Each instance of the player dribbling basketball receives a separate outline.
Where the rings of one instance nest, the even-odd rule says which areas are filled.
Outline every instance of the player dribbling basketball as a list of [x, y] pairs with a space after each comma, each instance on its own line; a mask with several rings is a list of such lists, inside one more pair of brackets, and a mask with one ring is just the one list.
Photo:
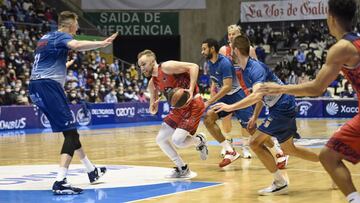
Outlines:
[[174, 171], [167, 178], [191, 178], [191, 172], [188, 165], [184, 162], [177, 152], [174, 146], [178, 148], [184, 148], [195, 145], [197, 150], [200, 152], [201, 159], [206, 160], [208, 152], [205, 135], [201, 134], [195, 134], [201, 118], [205, 110], [205, 106], [201, 96], [198, 95], [199, 90], [197, 84], [199, 68], [196, 64], [192, 63], [176, 61], [168, 61], [158, 64], [156, 61], [156, 54], [150, 50], [144, 50], [138, 54], [138, 64], [143, 74], [147, 77], [151, 77], [148, 87], [150, 94], [150, 113], [156, 114], [158, 110], [159, 99], [158, 92], [164, 93], [170, 88], [174, 88], [178, 87], [186, 89], [190, 95], [189, 99], [186, 105], [181, 108], [173, 108], [168, 115], [164, 119], [159, 132], [156, 138], [156, 142], [162, 150], [175, 164]]

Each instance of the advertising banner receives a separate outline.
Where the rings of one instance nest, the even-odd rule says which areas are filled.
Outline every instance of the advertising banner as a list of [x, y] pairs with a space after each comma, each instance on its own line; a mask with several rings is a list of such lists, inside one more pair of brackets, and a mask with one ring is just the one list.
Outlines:
[[323, 109], [324, 117], [344, 118], [349, 118], [353, 117], [359, 112], [358, 103], [356, 100], [324, 100], [323, 103]]
[[241, 9], [240, 14], [241, 22], [258, 22], [281, 21], [308, 20], [325, 19], [327, 18], [328, 8], [328, 0], [283, 0], [281, 1], [246, 1], [248, 2], [241, 1], [240, 8]]
[[323, 102], [320, 100], [298, 100], [296, 101], [297, 107], [297, 117], [300, 118], [319, 118], [323, 117]]
[[107, 36], [118, 31], [120, 36], [142, 36], [175, 35], [179, 35], [179, 16], [178, 12], [133, 12], [116, 11], [112, 12], [89, 12], [84, 14], [86, 18], [92, 22], [98, 29], [103, 31]]
[[0, 130], [15, 130], [33, 128], [37, 128], [41, 127], [39, 123], [39, 117], [38, 115], [39, 113], [37, 108], [33, 106], [0, 106]]

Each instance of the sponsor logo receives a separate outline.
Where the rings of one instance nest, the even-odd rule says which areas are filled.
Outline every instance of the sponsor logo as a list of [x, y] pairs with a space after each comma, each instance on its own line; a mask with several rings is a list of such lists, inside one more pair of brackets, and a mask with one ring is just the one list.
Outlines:
[[114, 109], [91, 109], [91, 114], [94, 115], [115, 115]]
[[91, 121], [91, 112], [89, 110], [85, 113], [83, 109], [81, 108], [77, 111], [76, 118], [76, 119], [79, 124], [79, 125], [84, 126], [89, 125]]
[[341, 105], [341, 113], [358, 113], [359, 109], [358, 107], [349, 107], [345, 105]]
[[150, 112], [148, 108], [140, 108], [137, 110], [137, 114], [149, 114]]
[[26, 127], [26, 118], [23, 117], [23, 118], [18, 119], [11, 121], [0, 120], [0, 128], [1, 130], [6, 129], [22, 129]]
[[41, 124], [44, 126], [42, 127], [49, 128], [51, 127], [50, 123], [48, 119], [44, 113], [42, 113], [40, 118]]
[[[89, 185], [87, 176], [83, 166], [79, 164], [70, 166], [67, 174], [69, 182], [70, 182], [76, 186], [77, 184], [82, 186], [87, 185], [86, 189], [112, 188], [121, 187], [128, 187], [142, 185], [147, 185], [163, 183], [172, 181], [165, 179], [166, 175], [170, 174], [172, 169], [159, 167], [138, 166], [118, 165], [114, 165], [106, 166], [108, 170], [106, 175], [101, 178], [101, 184]], [[0, 190], [50, 190], [53, 182], [57, 175], [58, 165], [21, 165], [19, 166], [0, 166]]]
[[338, 113], [339, 109], [339, 108], [338, 104], [334, 102], [331, 102], [327, 104], [326, 109], [327, 113], [330, 115], [336, 115]]
[[297, 105], [299, 109], [299, 114], [302, 115], [306, 116], [308, 115], [308, 111], [311, 107], [312, 105], [310, 102], [306, 101], [300, 101], [302, 102], [298, 102]]
[[329, 115], [335, 115], [339, 113], [351, 114], [355, 114], [359, 112], [359, 108], [356, 106], [354, 106], [340, 105], [340, 109], [338, 104], [334, 102], [327, 103], [326, 110]]
[[119, 117], [131, 117], [135, 116], [135, 107], [128, 107], [126, 108], [116, 108], [116, 116]]

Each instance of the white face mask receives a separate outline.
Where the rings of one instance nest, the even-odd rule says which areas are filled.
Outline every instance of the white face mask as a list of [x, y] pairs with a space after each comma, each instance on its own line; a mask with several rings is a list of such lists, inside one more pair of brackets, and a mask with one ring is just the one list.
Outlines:
[[76, 97], [76, 94], [72, 93], [71, 95], [72, 97]]
[[25, 94], [25, 91], [20, 91], [20, 94], [23, 95]]

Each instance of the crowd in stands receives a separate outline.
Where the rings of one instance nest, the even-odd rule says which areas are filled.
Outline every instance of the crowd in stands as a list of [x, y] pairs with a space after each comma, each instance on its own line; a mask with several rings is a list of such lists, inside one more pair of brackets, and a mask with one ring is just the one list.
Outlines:
[[[256, 24], [250, 24], [243, 26], [242, 30], [249, 38], [255, 48], [255, 51], [259, 60], [267, 64], [273, 57], [277, 60], [276, 64], [270, 66], [283, 82], [290, 84], [298, 84], [313, 80], [324, 63], [327, 55], [327, 51], [337, 40], [331, 36], [324, 20], [310, 23], [306, 21], [309, 25], [305, 26], [305, 22], [297, 25], [292, 22], [289, 25], [284, 31], [279, 30], [275, 30], [268, 24], [264, 25]], [[350, 84], [346, 81], [342, 75], [339, 75], [337, 79], [333, 82], [323, 96], [326, 97], [356, 97], [355, 91], [352, 89]], [[201, 76], [199, 81], [203, 93], [208, 92], [209, 80], [207, 75]], [[360, 31], [360, 22], [354, 28], [354, 32]], [[203, 72], [207, 72], [205, 66]], [[280, 52], [283, 53], [279, 59]], [[337, 90], [342, 89], [341, 92]]]
[[[57, 14], [41, 0], [1, 0], [0, 5], [0, 105], [27, 105], [31, 103], [27, 92], [36, 42], [46, 32], [56, 30]], [[266, 62], [270, 58], [280, 53], [280, 49], [287, 52], [272, 68], [284, 82], [293, 84], [302, 83], [313, 79], [325, 61], [327, 49], [336, 41], [329, 34], [324, 21], [317, 24], [313, 23], [309, 26], [291, 23], [288, 30], [282, 32], [274, 30], [269, 24], [262, 26], [258, 25], [254, 26], [248, 25], [243, 27], [243, 31], [248, 35], [255, 47], [259, 60]], [[84, 101], [97, 103], [104, 102], [111, 103], [136, 101], [141, 102], [148, 102], [146, 90], [148, 79], [143, 77], [135, 65], [124, 63], [117, 59], [110, 61], [100, 55], [100, 51], [89, 51], [87, 52], [70, 52], [69, 57], [70, 65], [67, 72], [66, 83], [64, 88], [69, 101], [74, 104]], [[339, 75], [332, 85], [335, 95], [342, 97], [352, 97], [356, 96], [350, 85]], [[201, 66], [199, 81], [200, 90], [205, 95], [209, 95], [210, 78], [205, 67]], [[360, 23], [353, 29], [356, 31], [360, 30]], [[323, 95], [330, 95], [326, 91]], [[344, 89], [338, 92], [338, 88]]]
[[[31, 103], [28, 94], [28, 86], [32, 63], [37, 40], [45, 33], [51, 31], [56, 30], [57, 15], [52, 8], [46, 6], [42, 0], [3, 0], [0, 9], [1, 13], [0, 20], [0, 105], [26, 105]], [[144, 93], [147, 85], [147, 79], [140, 75], [138, 70], [134, 65], [121, 63], [116, 59], [112, 61], [108, 61], [100, 56], [100, 51], [90, 51], [86, 52], [70, 52], [69, 57], [71, 64], [68, 69], [65, 86], [64, 88], [69, 101], [74, 104], [84, 101], [93, 102], [97, 103], [102, 102], [112, 103], [133, 101], [146, 102], [149, 100]]]

